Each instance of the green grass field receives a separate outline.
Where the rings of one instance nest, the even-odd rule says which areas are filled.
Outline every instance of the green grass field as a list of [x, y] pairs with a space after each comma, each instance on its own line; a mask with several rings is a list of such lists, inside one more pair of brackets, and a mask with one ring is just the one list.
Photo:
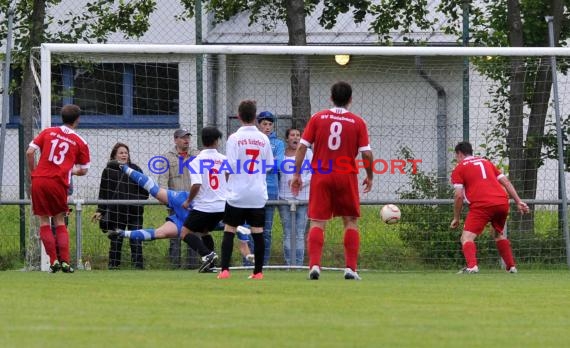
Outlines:
[[0, 272], [0, 347], [268, 347], [564, 347], [570, 342], [570, 318], [568, 307], [570, 303], [570, 273], [566, 271], [529, 271], [513, 275], [497, 271], [482, 270], [478, 275], [456, 275], [452, 272], [393, 273], [377, 272], [362, 272], [363, 281], [345, 281], [340, 272], [324, 271], [319, 281], [307, 281], [305, 271], [266, 271], [264, 281], [252, 281], [245, 279], [249, 273], [234, 271], [230, 280], [217, 280], [213, 274], [199, 274], [194, 271], [85, 271], [72, 274], [10, 271]]

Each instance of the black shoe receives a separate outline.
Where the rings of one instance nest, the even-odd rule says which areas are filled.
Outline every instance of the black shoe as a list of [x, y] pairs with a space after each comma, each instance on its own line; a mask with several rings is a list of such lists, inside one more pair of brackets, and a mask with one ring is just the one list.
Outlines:
[[203, 263], [202, 264], [199, 268], [198, 272], [201, 273], [206, 273], [205, 271], [213, 267], [213, 265], [215, 261], [218, 257], [216, 253], [215, 252], [211, 252], [211, 253], [203, 257], [202, 258]]
[[215, 266], [214, 268], [213, 266], [211, 267], [206, 269], [202, 272], [200, 273], [216, 273], [218, 272]]
[[57, 260], [51, 265], [50, 266], [50, 273], [54, 273], [58, 272], [61, 268], [61, 266], [58, 260]]
[[62, 262], [61, 264], [61, 268], [62, 272], [67, 273], [74, 273], [74, 268], [70, 266], [67, 262]]
[[320, 267], [316, 265], [314, 265], [313, 267], [312, 265], [309, 275], [309, 279], [312, 280], [319, 280], [320, 274]]
[[124, 237], [124, 231], [119, 229], [116, 229], [112, 230], [108, 230], [107, 233], [107, 237], [111, 239], [113, 239], [117, 237]]

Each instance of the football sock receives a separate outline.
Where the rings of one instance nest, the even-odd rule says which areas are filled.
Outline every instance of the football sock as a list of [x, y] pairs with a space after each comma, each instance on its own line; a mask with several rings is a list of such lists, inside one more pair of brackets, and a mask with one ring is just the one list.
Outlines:
[[346, 266], [354, 271], [358, 270], [357, 269], [357, 261], [359, 249], [360, 240], [358, 231], [354, 229], [346, 229], [344, 236], [344, 246]]
[[477, 266], [476, 250], [476, 246], [474, 242], [472, 241], [468, 241], [462, 244], [462, 249], [467, 265], [468, 268], [472, 268], [476, 266]]
[[309, 231], [307, 238], [308, 249], [309, 257], [309, 267], [316, 265], [320, 267], [321, 263], [322, 252], [324, 241], [324, 231], [319, 227], [312, 227]]
[[155, 229], [151, 228], [147, 228], [149, 229], [143, 229], [128, 231], [130, 230], [121, 231], [123, 236], [132, 240], [155, 240]]
[[234, 240], [235, 233], [228, 232], [224, 232], [222, 241], [221, 250], [221, 269], [224, 270], [229, 270], [231, 255], [232, 255]]
[[144, 174], [134, 170], [126, 165], [121, 166], [122, 171], [128, 175], [130, 179], [137, 183], [141, 187], [148, 191], [152, 196], [156, 198], [156, 196], [159, 191], [159, 187], [153, 179], [149, 177]]
[[211, 251], [206, 247], [201, 238], [194, 233], [188, 233], [183, 239], [193, 250], [198, 252], [201, 257], [202, 255], [202, 257], [211, 253]]
[[40, 228], [40, 238], [43, 243], [46, 252], [50, 258], [50, 266], [57, 260], [56, 242], [50, 225], [41, 225]]
[[512, 249], [509, 240], [505, 239], [502, 239], [495, 242], [500, 255], [505, 263], [507, 271], [508, 270], [516, 265], [515, 264], [514, 258], [512, 254]]
[[254, 244], [254, 255], [255, 259], [254, 270], [253, 272], [254, 274], [262, 272], [263, 268], [263, 264], [265, 251], [265, 241], [263, 233], [253, 233], [251, 234]]
[[214, 251], [215, 245], [213, 237], [212, 238], [211, 234], [206, 234], [201, 237], [202, 241], [206, 247], [207, 247], [210, 252], [213, 251]]
[[69, 247], [69, 234], [66, 225], [59, 225], [55, 227], [56, 236], [55, 234], [56, 241], [57, 253], [61, 260], [59, 261], [68, 263], [70, 262]]

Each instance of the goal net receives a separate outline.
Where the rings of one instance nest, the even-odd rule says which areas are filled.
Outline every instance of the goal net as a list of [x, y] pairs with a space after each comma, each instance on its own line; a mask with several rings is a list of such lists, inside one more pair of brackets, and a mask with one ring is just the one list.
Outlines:
[[[489, 158], [511, 177], [520, 194], [532, 207], [532, 214], [522, 216], [512, 207], [507, 229], [518, 264], [565, 267], [567, 247], [561, 212], [555, 105], [558, 101], [563, 133], [567, 133], [570, 88], [563, 68], [557, 72], [558, 100], [553, 95], [550, 59], [545, 54], [557, 55], [559, 67], [566, 67], [569, 49], [526, 48], [517, 49], [401, 47], [174, 46], [166, 45], [82, 45], [48, 44], [42, 46], [42, 57], [36, 67], [41, 76], [38, 114], [42, 116], [38, 129], [60, 123], [59, 110], [63, 104], [76, 103], [84, 111], [78, 133], [90, 144], [92, 161], [88, 176], [74, 178], [72, 197], [83, 210], [71, 213], [70, 226], [73, 241], [76, 229], [81, 235], [78, 257], [101, 269], [108, 268], [110, 241], [91, 218], [100, 206], [100, 187], [106, 183], [112, 198], [113, 187], [101, 180], [115, 143], [128, 144], [131, 160], [156, 182], [166, 167], [159, 159], [175, 146], [174, 131], [182, 127], [190, 132], [190, 153], [200, 148], [201, 129], [207, 125], [218, 126], [225, 138], [240, 126], [235, 114], [242, 99], [256, 99], [258, 112], [269, 111], [276, 116], [275, 131], [283, 140], [286, 130], [294, 125], [301, 129], [311, 113], [331, 107], [330, 86], [339, 79], [349, 82], [353, 88], [351, 111], [362, 116], [368, 124], [373, 153], [375, 178], [372, 192], [362, 195], [360, 269], [454, 269], [464, 264], [459, 242], [460, 230], [449, 229], [453, 213], [453, 192], [448, 179], [455, 164], [453, 148], [459, 141], [470, 140], [476, 154]], [[187, 259], [187, 246], [182, 241], [181, 260], [172, 260], [169, 240], [143, 241], [144, 268], [196, 267], [195, 255]], [[327, 226], [322, 266], [345, 268], [342, 223], [336, 219]], [[168, 210], [152, 198], [127, 204], [143, 204], [142, 228], [157, 228], [164, 224]], [[500, 269], [500, 260], [488, 226], [477, 242], [480, 266]], [[275, 208], [269, 266], [285, 266], [282, 219]], [[381, 205], [394, 203], [402, 209], [402, 220], [396, 225], [384, 225], [378, 216]], [[513, 92], [514, 62], [520, 60], [522, 73], [520, 96]], [[133, 267], [129, 243], [126, 239], [122, 246], [122, 267]], [[125, 209], [115, 217], [122, 223], [133, 220], [132, 210]], [[222, 232], [214, 232], [215, 250], [219, 253]], [[233, 266], [242, 266], [240, 254], [236, 247]], [[335, 62], [335, 54], [347, 55], [339, 63]], [[294, 242], [303, 249], [304, 237]], [[310, 110], [301, 116], [293, 110]], [[303, 266], [308, 264], [305, 250]]]

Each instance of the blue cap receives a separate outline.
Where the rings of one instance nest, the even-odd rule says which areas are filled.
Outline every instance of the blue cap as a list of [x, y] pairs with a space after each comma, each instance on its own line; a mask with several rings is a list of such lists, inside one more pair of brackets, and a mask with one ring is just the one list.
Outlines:
[[274, 123], [275, 119], [275, 116], [269, 111], [263, 111], [261, 112], [260, 112], [257, 118], [258, 123], [259, 123], [264, 120], [267, 120]]

